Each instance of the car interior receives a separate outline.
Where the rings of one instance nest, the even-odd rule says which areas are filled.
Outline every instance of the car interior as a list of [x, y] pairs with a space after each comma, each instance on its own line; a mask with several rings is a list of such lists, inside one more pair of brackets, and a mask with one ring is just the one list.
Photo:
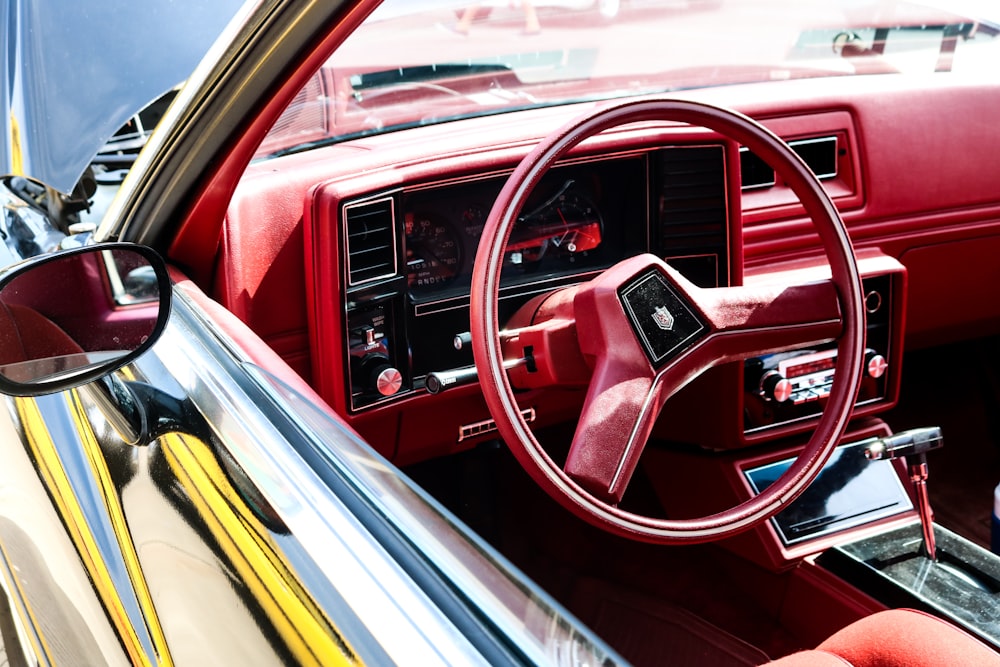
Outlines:
[[[358, 136], [300, 151], [281, 151], [282, 144], [328, 133], [330, 124], [363, 112], [346, 104], [323, 115], [293, 102], [237, 185], [213, 252], [205, 253], [202, 233], [180, 233], [168, 253], [178, 277], [191, 280], [281, 357], [271, 372], [308, 387], [345, 423], [627, 659], [637, 664], [757, 664], [815, 646], [845, 626], [887, 608], [910, 607], [946, 618], [995, 647], [1000, 641], [1000, 569], [989, 549], [993, 489], [999, 481], [1000, 301], [994, 296], [1000, 249], [1000, 157], [983, 142], [994, 128], [1000, 88], [962, 77], [911, 78], [888, 75], [759, 82], [677, 93], [676, 98], [737, 110], [780, 137], [823, 186], [850, 237], [860, 279], [863, 347], [849, 352], [861, 368], [845, 431], [815, 481], [778, 516], [708, 538], [665, 538], [595, 525], [593, 510], [566, 509], [504, 441], [486, 395], [498, 391], [477, 367], [473, 349], [482, 239], [493, 209], [522, 160], [567, 123], [603, 107], [594, 102], [528, 109]], [[494, 264], [498, 279], [496, 315], [501, 331], [529, 330], [553, 303], [638, 257], [667, 264], [681, 296], [656, 294], [646, 333], [697, 325], [711, 299], [766, 297], [770, 311], [793, 310], [789, 323], [774, 314], [743, 350], [725, 349], [678, 384], [648, 427], [648, 439], [624, 492], [600, 488], [602, 511], [649, 517], [651, 523], [713, 516], [759, 497], [807, 452], [828, 407], [843, 394], [842, 294], [827, 237], [794, 186], [796, 174], [773, 166], [738, 137], [663, 112], [608, 126], [565, 149], [533, 179]], [[587, 406], [594, 360], [626, 343], [591, 333], [597, 323], [577, 318], [569, 339], [556, 332], [507, 366], [518, 415], [558, 469], [574, 466], [575, 433]], [[299, 97], [334, 97], [344, 79], [333, 65], [319, 69]], [[876, 67], [877, 60], [860, 54], [857, 67]], [[515, 335], [499, 333], [508, 354]]]

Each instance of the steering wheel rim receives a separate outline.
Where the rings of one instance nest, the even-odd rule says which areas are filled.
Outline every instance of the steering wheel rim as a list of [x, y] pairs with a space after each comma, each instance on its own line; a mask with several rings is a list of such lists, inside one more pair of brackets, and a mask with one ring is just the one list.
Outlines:
[[[821, 470], [846, 429], [859, 388], [864, 357], [864, 307], [860, 277], [848, 233], [832, 201], [805, 163], [778, 137], [753, 120], [737, 112], [693, 101], [660, 98], [626, 102], [598, 109], [575, 120], [542, 140], [519, 164], [502, 189], [486, 221], [473, 269], [470, 314], [473, 352], [484, 396], [502, 437], [529, 475], [551, 496], [576, 515], [612, 533], [644, 541], [665, 544], [712, 541], [746, 530], [775, 514], [798, 496]], [[568, 475], [541, 447], [521, 413], [504, 366], [498, 311], [500, 274], [507, 241], [527, 197], [550, 167], [585, 139], [613, 127], [644, 121], [673, 121], [704, 127], [743, 144], [774, 167], [797, 196], [815, 225], [831, 268], [831, 281], [838, 295], [842, 328], [837, 345], [836, 377], [824, 410], [805, 448], [790, 468], [764, 492], [717, 514], [691, 519], [664, 519], [631, 513], [597, 496]]]

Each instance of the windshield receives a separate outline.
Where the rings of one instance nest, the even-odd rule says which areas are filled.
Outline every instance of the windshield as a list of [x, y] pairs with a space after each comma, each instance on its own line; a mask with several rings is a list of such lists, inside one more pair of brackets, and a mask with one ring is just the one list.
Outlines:
[[508, 0], [466, 6], [450, 0], [387, 0], [337, 51], [298, 96], [259, 149], [258, 159], [375, 133], [519, 109], [638, 94], [800, 78], [995, 70], [998, 42], [996, 24], [984, 20], [964, 3], [951, 5], [880, 0], [666, 0]]

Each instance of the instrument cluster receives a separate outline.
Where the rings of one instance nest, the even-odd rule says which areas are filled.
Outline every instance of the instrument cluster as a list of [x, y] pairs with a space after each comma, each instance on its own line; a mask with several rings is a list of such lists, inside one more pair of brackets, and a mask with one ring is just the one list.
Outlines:
[[[561, 166], [549, 172], [538, 185], [517, 218], [505, 251], [502, 280], [505, 287], [601, 270], [645, 247], [647, 235], [647, 194], [644, 175], [645, 163], [638, 158]], [[505, 179], [496, 176], [442, 187], [428, 187], [403, 193], [404, 252], [408, 290], [412, 302], [420, 304], [468, 296], [473, 263], [486, 219]]]
[[[725, 149], [720, 143], [651, 147], [607, 155], [580, 158], [554, 166], [536, 183], [517, 216], [505, 249], [500, 279], [498, 314], [503, 322], [534, 296], [589, 279], [626, 258], [646, 252], [657, 254], [701, 288], [729, 285], [729, 219]], [[497, 171], [488, 173], [453, 174], [439, 181], [416, 183], [348, 207], [351, 217], [344, 226], [351, 240], [345, 262], [350, 280], [356, 259], [364, 260], [370, 249], [385, 249], [388, 238], [381, 237], [386, 219], [392, 230], [392, 275], [361, 279], [346, 306], [351, 409], [357, 410], [427, 389], [427, 377], [475, 376], [470, 346], [455, 344], [470, 332], [469, 310], [472, 272], [487, 219], [508, 175]]]

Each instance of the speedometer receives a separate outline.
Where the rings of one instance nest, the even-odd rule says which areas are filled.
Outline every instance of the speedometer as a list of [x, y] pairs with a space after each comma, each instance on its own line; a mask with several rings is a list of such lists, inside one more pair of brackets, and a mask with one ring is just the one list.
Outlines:
[[446, 221], [431, 213], [419, 212], [408, 212], [404, 215], [406, 244], [407, 279], [410, 289], [417, 289], [441, 286], [450, 282], [457, 276], [461, 266], [461, 246], [453, 227]]
[[518, 220], [507, 246], [507, 260], [512, 264], [527, 264], [540, 261], [544, 257], [570, 257], [593, 250], [601, 245], [603, 238], [603, 224], [599, 210], [585, 193], [576, 188], [573, 180], [567, 180], [558, 191], [535, 209], [524, 214]]

